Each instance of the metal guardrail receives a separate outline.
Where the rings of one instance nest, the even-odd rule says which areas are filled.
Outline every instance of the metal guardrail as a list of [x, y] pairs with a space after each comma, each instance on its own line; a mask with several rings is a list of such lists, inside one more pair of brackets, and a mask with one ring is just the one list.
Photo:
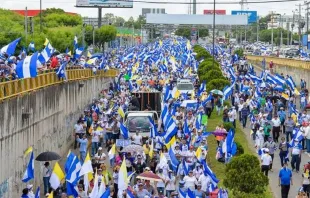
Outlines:
[[265, 56], [267, 57], [259, 56], [247, 55], [247, 59], [256, 63], [260, 66], [264, 57], [266, 61], [266, 65], [268, 65], [271, 60], [272, 60], [275, 65], [276, 66], [281, 65], [286, 66], [293, 67], [301, 69], [305, 69], [310, 70], [310, 62], [301, 60], [298, 60], [286, 58], [271, 57]]
[[[19, 96], [24, 94], [28, 92], [34, 91], [39, 89], [45, 87], [58, 84], [66, 82], [62, 79], [59, 79], [54, 71], [40, 74], [35, 78], [32, 78], [13, 80], [5, 82], [0, 82], [0, 101], [13, 97]], [[70, 69], [66, 71], [67, 77], [67, 81], [74, 81], [83, 80], [91, 78], [102, 77], [114, 77], [118, 75], [118, 71], [114, 69], [111, 69], [106, 72], [102, 70], [97, 70], [95, 75], [91, 69]]]

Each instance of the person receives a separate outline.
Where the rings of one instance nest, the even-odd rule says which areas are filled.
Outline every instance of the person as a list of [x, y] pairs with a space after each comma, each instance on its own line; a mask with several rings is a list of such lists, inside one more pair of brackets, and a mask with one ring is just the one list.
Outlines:
[[142, 143], [142, 136], [139, 132], [138, 129], [136, 132], [131, 138], [133, 142], [133, 144], [140, 145], [141, 147]]
[[272, 129], [270, 122], [266, 122], [264, 126], [263, 125], [264, 131], [264, 142], [267, 142], [269, 137], [270, 137], [271, 127]]
[[86, 137], [86, 134], [84, 134], [83, 137], [83, 139], [80, 139], [78, 135], [76, 137], [77, 140], [80, 144], [80, 159], [81, 163], [84, 163], [84, 161], [86, 157], [87, 148], [88, 144], [88, 141]]
[[201, 182], [200, 184], [198, 181], [197, 186], [197, 188], [194, 192], [196, 198], [205, 198], [206, 196], [204, 190], [203, 192], [201, 188], [202, 188]]
[[232, 106], [232, 108], [229, 112], [228, 114], [229, 118], [229, 123], [230, 121], [233, 125], [235, 129], [236, 127], [236, 119], [237, 115], [236, 111], [235, 106]]
[[301, 186], [300, 190], [299, 190], [297, 195], [296, 198], [308, 198], [307, 193], [306, 195], [306, 191], [305, 193], [303, 189]]
[[48, 193], [50, 188], [50, 184], [49, 182], [52, 171], [50, 167], [50, 163], [49, 162], [45, 162], [42, 170], [43, 172], [43, 180], [44, 190], [44, 194]]
[[288, 116], [288, 120], [286, 120], [284, 126], [285, 124], [285, 128], [286, 138], [287, 142], [289, 142], [289, 136], [291, 140], [292, 138], [293, 140], [293, 131], [295, 124], [295, 123], [291, 116]]
[[284, 110], [284, 107], [280, 107], [280, 111], [278, 111], [278, 116], [280, 120], [282, 128], [282, 133], [285, 133], [286, 132], [285, 128], [286, 114]]
[[309, 169], [306, 169], [302, 175], [302, 185], [303, 189], [309, 198], [310, 192], [310, 178]]
[[310, 129], [309, 125], [305, 127], [304, 128], [304, 135], [303, 133], [304, 137], [305, 141], [306, 139], [306, 143], [307, 153], [309, 153], [310, 155]]
[[197, 184], [197, 180], [193, 173], [193, 170], [190, 170], [188, 175], [186, 175], [183, 179], [185, 182], [185, 187], [188, 188], [193, 191], [195, 190], [195, 185]]
[[140, 154], [137, 156], [137, 161], [133, 163], [135, 164], [133, 166], [137, 174], [140, 174], [144, 172], [142, 171], [146, 168], [146, 164], [142, 161], [142, 157]]
[[292, 171], [287, 167], [287, 162], [285, 162], [283, 166], [280, 170], [279, 172], [279, 176], [278, 185], [281, 186], [281, 194], [282, 198], [288, 198], [290, 187], [290, 185], [293, 185], [292, 175]]
[[35, 196], [33, 192], [33, 185], [32, 184], [28, 184], [27, 186], [28, 190], [28, 195], [27, 193], [28, 198], [35, 198]]
[[302, 146], [298, 140], [296, 139], [295, 138], [292, 149], [291, 150], [291, 154], [292, 158], [291, 163], [292, 171], [294, 171], [296, 169], [297, 174], [299, 171], [301, 159], [302, 147]]
[[30, 198], [28, 196], [28, 192], [29, 192], [28, 188], [24, 188], [22, 192], [21, 198]]
[[284, 163], [284, 162], [288, 161], [289, 144], [286, 140], [285, 142], [285, 137], [282, 137], [281, 140], [281, 144], [280, 142], [279, 147], [280, 152], [279, 154], [281, 163], [281, 167], [283, 167]]
[[[83, 121], [79, 119], [77, 122], [77, 124], [75, 124], [74, 129], [74, 133], [75, 137], [77, 135], [80, 137], [78, 138], [82, 138], [83, 134], [85, 134], [85, 127], [83, 123], [84, 123]], [[74, 147], [74, 149], [76, 149], [78, 144], [77, 140], [75, 140]]]
[[103, 149], [104, 148], [100, 147], [99, 146], [98, 151], [95, 155], [94, 158], [95, 156], [96, 163], [100, 165], [105, 163], [106, 155], [103, 151]]
[[265, 153], [262, 155], [261, 160], [262, 165], [261, 166], [261, 171], [267, 176], [268, 176], [268, 172], [272, 163], [272, 159], [270, 155], [269, 154], [269, 149], [268, 148], [264, 149], [264, 151]]
[[171, 193], [176, 190], [176, 179], [174, 175], [172, 170], [169, 170], [168, 176], [166, 182], [166, 196], [169, 197], [170, 197]]
[[272, 159], [272, 163], [270, 165], [270, 170], [272, 173], [272, 165], [274, 157], [274, 153], [277, 147], [275, 143], [272, 138], [273, 137], [268, 137], [268, 141], [264, 143], [263, 148], [268, 148], [269, 152], [269, 156], [270, 155]]
[[97, 153], [99, 146], [99, 144], [101, 132], [97, 123], [93, 123], [93, 130], [91, 134], [92, 138], [91, 143], [92, 141], [91, 146], [91, 157], [94, 157], [95, 153]]
[[163, 173], [163, 169], [161, 168], [160, 167], [157, 174], [161, 179], [163, 181], [158, 181], [156, 184], [158, 194], [160, 195], [162, 194], [163, 196], [165, 188], [165, 187], [168, 179], [166, 175]]
[[263, 127], [260, 127], [256, 134], [255, 145], [256, 149], [259, 150], [261, 149], [264, 143], [264, 136]]
[[136, 191], [135, 192], [136, 197], [139, 198], [144, 198], [146, 196], [151, 196], [151, 194], [145, 189], [144, 188], [143, 184], [144, 183], [140, 182], [138, 184], [138, 190]]
[[87, 193], [84, 191], [83, 186], [84, 185], [80, 184], [78, 186], [78, 191], [77, 192], [79, 197], [82, 198], [88, 198]]
[[273, 138], [275, 142], [278, 142], [278, 140], [280, 132], [280, 128], [281, 122], [278, 116], [279, 115], [274, 115], [274, 117], [271, 122], [272, 122], [272, 126], [273, 126], [272, 130]]
[[208, 187], [211, 181], [210, 177], [205, 175], [206, 174], [201, 174], [198, 180], [199, 183], [200, 181], [202, 188], [201, 187], [202, 191], [206, 192], [204, 193], [208, 192]]
[[245, 103], [242, 107], [241, 111], [240, 109], [241, 113], [241, 117], [242, 123], [243, 128], [245, 128], [247, 123], [247, 118], [249, 114], [249, 111], [247, 107], [246, 108], [246, 104]]
[[150, 180], [145, 180], [144, 190], [145, 189], [151, 194], [149, 195], [153, 195], [151, 196], [155, 195], [155, 188], [150, 184]]

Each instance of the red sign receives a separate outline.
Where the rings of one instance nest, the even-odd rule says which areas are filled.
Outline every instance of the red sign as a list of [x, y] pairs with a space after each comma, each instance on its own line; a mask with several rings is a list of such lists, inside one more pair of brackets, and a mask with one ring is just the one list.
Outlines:
[[[218, 15], [226, 15], [226, 10], [215, 10], [215, 14]], [[209, 15], [213, 14], [213, 10], [204, 10], [203, 13], [205, 15]]]

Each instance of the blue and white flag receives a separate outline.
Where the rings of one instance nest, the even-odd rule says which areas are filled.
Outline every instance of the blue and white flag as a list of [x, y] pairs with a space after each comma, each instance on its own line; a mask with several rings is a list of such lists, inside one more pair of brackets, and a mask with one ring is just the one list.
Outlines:
[[234, 152], [233, 150], [234, 146], [234, 131], [231, 129], [230, 129], [224, 142], [225, 146], [223, 146], [223, 152], [225, 153], [225, 157], [228, 158], [233, 156]]
[[78, 157], [73, 154], [74, 155], [72, 161], [71, 165], [66, 176], [66, 181], [74, 185], [76, 185], [79, 179], [79, 175], [82, 165]]
[[202, 112], [201, 112], [196, 116], [195, 123], [195, 128], [199, 130], [200, 129], [201, 129], [202, 122], [201, 124], [202, 118]]
[[109, 198], [110, 196], [110, 188], [107, 188], [105, 192], [104, 191], [103, 195], [100, 196], [100, 198]]
[[176, 172], [179, 164], [179, 162], [176, 157], [172, 147], [171, 146], [168, 152], [170, 159], [170, 160], [172, 167], [173, 171]]
[[223, 91], [223, 100], [227, 100], [230, 95], [231, 97], [233, 90], [234, 84], [230, 86], [226, 86]]
[[275, 84], [276, 86], [277, 82], [274, 77], [269, 74], [267, 74], [266, 77], [266, 82], [273, 84]]
[[184, 171], [184, 175], [188, 175], [190, 170], [190, 169], [187, 163], [186, 162], [184, 158], [182, 161], [182, 166]]
[[149, 121], [151, 126], [150, 133], [150, 137], [152, 138], [156, 138], [154, 137], [158, 136], [157, 127], [155, 125], [154, 121], [151, 117], [147, 117], [149, 118]]
[[43, 64], [47, 62], [50, 58], [54, 51], [54, 48], [50, 45], [52, 44], [48, 43], [39, 55], [38, 58], [39, 61]]
[[79, 59], [81, 56], [84, 50], [84, 47], [80, 47], [75, 49], [75, 53], [74, 57], [75, 59]]
[[289, 86], [292, 91], [294, 91], [296, 87], [296, 85], [294, 81], [290, 75], [286, 80], [287, 85]]
[[74, 43], [74, 49], [77, 49], [78, 47], [78, 39], [76, 35], [74, 38], [73, 45]]
[[258, 97], [262, 97], [262, 93], [260, 91], [258, 85], [255, 90], [254, 96], [258, 98]]
[[20, 41], [22, 39], [20, 38], [17, 39], [5, 46], [0, 49], [0, 53], [5, 53], [9, 55], [10, 56], [14, 54], [15, 52], [16, 47]]
[[62, 78], [66, 79], [66, 73], [65, 69], [68, 62], [67, 61], [65, 62], [60, 66], [56, 72], [56, 74], [59, 79]]
[[35, 198], [40, 198], [40, 187], [38, 186], [35, 194]]
[[166, 130], [164, 135], [163, 136], [165, 140], [166, 145], [170, 140], [177, 132], [177, 130], [178, 130], [175, 122], [171, 115], [168, 115], [167, 121], [168, 119], [167, 125], [165, 125]]
[[31, 180], [32, 179], [34, 179], [34, 155], [32, 151], [31, 153], [28, 165], [27, 166], [26, 170], [23, 176], [22, 181], [26, 183], [27, 182]]
[[132, 192], [128, 189], [126, 191], [126, 196], [127, 194], [126, 198], [135, 198], [135, 197]]
[[201, 84], [198, 90], [197, 96], [200, 97], [202, 93], [206, 91], [206, 81], [204, 80]]
[[66, 182], [66, 184], [67, 196], [72, 197], [70, 196], [77, 197], [78, 197], [78, 190], [77, 186], [72, 184], [68, 182]]
[[211, 182], [214, 184], [216, 184], [220, 181], [216, 178], [216, 176], [209, 167], [206, 163], [206, 161], [202, 161], [203, 168], [204, 174], [205, 176], [209, 176], [211, 178]]
[[19, 62], [18, 63], [16, 67], [16, 73], [19, 79], [28, 78], [32, 78], [37, 76], [37, 62], [38, 54], [37, 52], [32, 55], [33, 56], [28, 56], [23, 60]]
[[34, 52], [35, 52], [35, 46], [34, 42], [30, 42], [30, 44], [28, 46], [28, 50]]
[[182, 191], [179, 187], [179, 197], [182, 198], [186, 198], [187, 197], [187, 193]]
[[189, 135], [190, 133], [190, 131], [187, 123], [187, 119], [185, 119], [183, 129], [183, 131], [185, 135]]
[[161, 113], [160, 119], [161, 119], [164, 126], [166, 126], [167, 118], [169, 114], [168, 109], [168, 105], [165, 104]]
[[124, 138], [124, 139], [128, 139], [129, 137], [128, 129], [122, 124], [124, 123], [120, 123], [120, 131]]
[[185, 198], [196, 198], [195, 193], [194, 192], [189, 189], [191, 188], [188, 188], [187, 195], [187, 197]]
[[302, 134], [301, 130], [297, 129], [298, 130], [294, 129], [293, 132], [295, 132], [293, 135], [293, 137], [289, 144], [291, 148], [292, 147], [296, 146], [295, 145], [295, 141], [294, 143], [295, 140], [299, 142], [303, 140], [304, 139], [303, 132]]
[[284, 85], [286, 81], [285, 80], [281, 75], [277, 74], [275, 76], [274, 74], [274, 79], [277, 83], [279, 85]]
[[68, 174], [68, 170], [69, 171], [72, 164], [73, 160], [75, 156], [75, 154], [74, 153], [70, 151], [70, 152], [67, 156], [67, 158], [64, 166], [65, 172], [65, 174]]
[[253, 82], [262, 83], [262, 79], [254, 75], [249, 73], [250, 74], [248, 74], [251, 79]]

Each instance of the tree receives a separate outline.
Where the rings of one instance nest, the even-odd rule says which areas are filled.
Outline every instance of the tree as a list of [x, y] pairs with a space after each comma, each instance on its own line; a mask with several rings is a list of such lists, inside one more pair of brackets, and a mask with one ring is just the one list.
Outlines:
[[225, 89], [223, 88], [225, 87], [231, 84], [230, 83], [228, 80], [224, 79], [214, 79], [209, 82], [207, 82], [206, 88], [207, 92], [208, 92], [214, 89], [221, 90]]
[[244, 55], [243, 49], [240, 48], [236, 50], [235, 49], [234, 54], [237, 54], [239, 58], [240, 57], [243, 57]]
[[132, 17], [130, 17], [125, 23], [125, 27], [129, 27], [129, 28], [134, 26], [135, 22], [134, 18]]
[[106, 25], [95, 30], [95, 34], [96, 42], [98, 45], [99, 46], [104, 46], [104, 43], [107, 42], [114, 40], [116, 38], [117, 30], [114, 26]]
[[198, 30], [199, 32], [199, 37], [205, 37], [209, 36], [209, 30], [207, 29], [200, 29]]
[[145, 24], [146, 24], [146, 20], [145, 17], [144, 17], [141, 15], [139, 15], [139, 16], [135, 22], [134, 23], [134, 28], [137, 29], [141, 29], [141, 26]]
[[103, 21], [110, 25], [111, 24], [115, 24], [115, 17], [113, 13], [106, 13], [103, 18]]
[[69, 47], [73, 45], [73, 39], [76, 34], [77, 31], [79, 31], [79, 29], [75, 27], [56, 27], [58, 28], [53, 28], [49, 29], [49, 30], [46, 36], [48, 36], [47, 37], [51, 43], [52, 46], [60, 52], [64, 52], [65, 51], [67, 47]]
[[233, 158], [230, 163], [227, 164], [225, 171], [224, 185], [228, 188], [232, 190], [236, 193], [256, 194], [258, 195], [264, 193], [267, 185], [268, 185], [268, 178], [261, 172], [260, 168], [260, 164], [258, 159], [256, 156], [248, 154], [244, 154]]
[[125, 22], [125, 19], [121, 17], [116, 16], [115, 19], [115, 20], [113, 24], [113, 25], [117, 27], [120, 26], [120, 27], [124, 26]]
[[188, 39], [190, 39], [191, 34], [191, 30], [188, 28], [179, 28], [175, 31], [175, 35], [184, 37]]

